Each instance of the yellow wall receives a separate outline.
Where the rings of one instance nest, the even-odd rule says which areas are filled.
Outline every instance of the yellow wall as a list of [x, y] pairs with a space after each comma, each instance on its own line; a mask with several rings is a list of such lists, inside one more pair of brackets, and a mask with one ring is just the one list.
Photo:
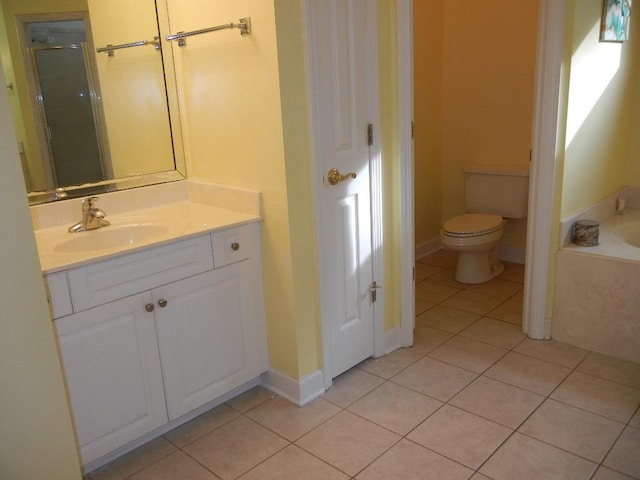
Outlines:
[[[414, 2], [415, 28], [416, 188], [416, 240], [418, 244], [436, 236], [443, 220], [464, 212], [464, 185], [463, 168], [467, 165], [519, 165], [529, 161], [531, 138], [538, 0], [519, 1], [491, 0], [480, 2], [469, 0], [452, 2], [440, 0]], [[526, 222], [518, 222], [514, 232], [507, 231], [503, 243], [524, 248]]]
[[415, 196], [415, 240], [417, 245], [438, 237], [442, 218], [442, 192], [443, 104], [442, 100], [443, 90], [443, 35], [444, 1], [440, 0], [414, 2], [414, 100]]
[[520, 164], [528, 162], [530, 153], [537, 23], [537, 0], [527, 0], [515, 2], [506, 0], [489, 0], [481, 2], [468, 0], [445, 3], [444, 12], [443, 94], [443, 218], [449, 218], [464, 212], [464, 198], [463, 169], [464, 165]]
[[[304, 66], [291, 61], [290, 87], [282, 96], [279, 78], [278, 47], [302, 60], [302, 21], [282, 26], [283, 32], [293, 43], [277, 42], [274, 3], [261, 0], [223, 1], [195, 0], [186, 5], [182, 2], [169, 0], [169, 10], [172, 31], [193, 30], [225, 23], [250, 15], [253, 26], [253, 34], [241, 38], [238, 30], [217, 32], [189, 38], [187, 48], [174, 47], [178, 72], [178, 84], [182, 97], [186, 155], [188, 176], [260, 190], [263, 194], [265, 217], [262, 230], [264, 282], [271, 366], [295, 378], [299, 378], [318, 369], [320, 357], [315, 292], [314, 238], [311, 220], [311, 190], [303, 188], [310, 183], [309, 146], [303, 141], [295, 143], [301, 129], [306, 134], [306, 113], [298, 103], [306, 92], [298, 87]], [[278, 2], [279, 15], [295, 17], [301, 15], [296, 2]], [[290, 208], [290, 195], [296, 195], [294, 209]], [[283, 107], [288, 114], [287, 123], [283, 125]], [[284, 128], [287, 132], [285, 149]]]
[[287, 197], [289, 202], [288, 215], [291, 242], [293, 314], [296, 325], [296, 339], [300, 378], [315, 371], [322, 366], [321, 327], [319, 317], [315, 232], [315, 218], [312, 192], [313, 188], [306, 66], [304, 35], [304, 17], [301, 0], [275, 0], [275, 9], [282, 118]]
[[[46, 299], [27, 202], [9, 110], [7, 96], [3, 90], [0, 94], [0, 187], [0, 222], [6, 226], [10, 225], [11, 234], [0, 235], [0, 303], [2, 307], [2, 318], [0, 322], [0, 383], [2, 390], [0, 397], [0, 478], [9, 480], [56, 479], [81, 479], [80, 466], [62, 373]], [[6, 83], [0, 68], [0, 86]]]
[[400, 237], [401, 233], [399, 143], [398, 120], [398, 99], [397, 4], [395, 0], [378, 0], [378, 14], [380, 97], [380, 126], [383, 178], [383, 197], [384, 277], [381, 284], [385, 287], [384, 306], [385, 329], [390, 329], [401, 324], [401, 278]]
[[637, 175], [638, 169], [634, 162], [629, 162], [633, 155], [637, 159], [637, 153], [632, 153], [631, 145], [637, 135], [633, 135], [631, 128], [633, 120], [638, 127], [637, 117], [640, 110], [633, 110], [637, 87], [637, 55], [633, 57], [632, 44], [639, 35], [631, 35], [631, 42], [621, 43], [598, 42], [602, 4], [601, 0], [584, 0], [575, 3], [572, 45], [571, 71], [569, 83], [563, 180], [562, 185], [562, 217], [570, 216], [594, 204], [628, 184], [640, 181]]

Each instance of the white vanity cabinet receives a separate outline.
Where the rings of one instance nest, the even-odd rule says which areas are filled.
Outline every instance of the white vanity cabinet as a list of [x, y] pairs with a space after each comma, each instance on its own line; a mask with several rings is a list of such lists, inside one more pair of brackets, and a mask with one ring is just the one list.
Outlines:
[[74, 312], [55, 321], [83, 464], [87, 464], [149, 433], [236, 388], [258, 377], [268, 366], [260, 261], [258, 224], [254, 223], [205, 235], [83, 266], [65, 272], [69, 287], [67, 300], [59, 272], [55, 278], [47, 278], [53, 312], [66, 312], [69, 299]]
[[55, 322], [76, 431], [83, 463], [88, 463], [164, 425], [167, 421], [167, 415], [154, 316], [143, 307], [151, 301], [150, 293], [143, 293], [61, 318]]
[[263, 346], [253, 320], [261, 314], [257, 300], [262, 296], [256, 289], [257, 283], [248, 270], [249, 262], [241, 262], [207, 272], [155, 290], [151, 293], [156, 305], [156, 324], [169, 418], [173, 420], [259, 375], [266, 369]]

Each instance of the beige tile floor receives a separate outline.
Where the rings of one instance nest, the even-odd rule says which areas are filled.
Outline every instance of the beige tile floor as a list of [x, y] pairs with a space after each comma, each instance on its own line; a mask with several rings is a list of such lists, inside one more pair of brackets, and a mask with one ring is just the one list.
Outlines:
[[640, 479], [640, 365], [627, 362], [552, 341], [530, 341], [520, 332], [523, 268], [509, 263], [501, 276], [486, 284], [469, 287], [455, 282], [452, 269], [456, 259], [443, 250], [417, 262], [415, 347], [400, 350], [380, 359], [370, 359], [340, 376], [322, 397], [301, 408], [258, 387], [201, 416], [87, 476], [90, 480], [237, 479], [246, 480], [331, 479], [439, 479], [549, 480], [582, 479], [607, 480]]

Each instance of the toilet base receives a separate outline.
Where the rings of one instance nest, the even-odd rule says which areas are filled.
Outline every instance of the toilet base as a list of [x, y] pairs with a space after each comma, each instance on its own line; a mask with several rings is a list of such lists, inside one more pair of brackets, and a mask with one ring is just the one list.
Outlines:
[[489, 281], [502, 273], [504, 269], [504, 265], [499, 260], [497, 249], [489, 253], [458, 252], [458, 256], [455, 280], [461, 283], [470, 284], [475, 284], [484, 283]]

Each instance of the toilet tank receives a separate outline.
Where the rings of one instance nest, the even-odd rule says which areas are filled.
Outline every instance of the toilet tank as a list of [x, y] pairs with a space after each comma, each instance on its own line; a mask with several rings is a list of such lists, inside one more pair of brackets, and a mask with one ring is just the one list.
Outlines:
[[523, 165], [495, 166], [472, 166], [464, 168], [465, 188], [465, 208], [467, 213], [486, 213], [499, 215], [505, 218], [521, 219], [527, 217], [529, 177], [529, 164]]

